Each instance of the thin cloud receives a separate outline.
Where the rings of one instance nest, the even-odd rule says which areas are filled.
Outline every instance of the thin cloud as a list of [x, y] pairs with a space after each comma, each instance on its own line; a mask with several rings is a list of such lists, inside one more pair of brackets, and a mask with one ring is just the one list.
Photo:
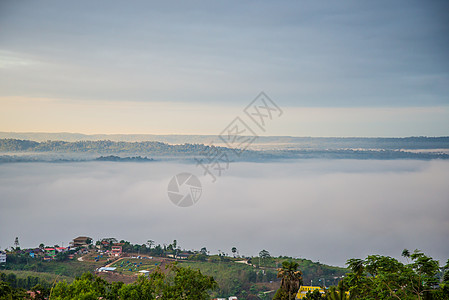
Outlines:
[[[4, 248], [12, 244], [16, 235], [24, 247], [31, 247], [43, 242], [49, 245], [67, 243], [75, 236], [84, 234], [97, 238], [112, 236], [142, 243], [150, 238], [164, 244], [176, 238], [184, 248], [197, 249], [204, 246], [213, 251], [222, 250], [236, 246], [244, 255], [255, 255], [262, 249], [267, 249], [275, 255], [300, 256], [332, 264], [343, 265], [346, 259], [373, 253], [398, 256], [403, 248], [419, 248], [444, 262], [449, 251], [446, 241], [448, 230], [449, 190], [445, 180], [449, 175], [449, 163], [444, 161], [405, 161], [308, 160], [289, 163], [233, 163], [227, 175], [212, 183], [208, 177], [201, 177], [201, 171], [193, 165], [164, 163], [138, 164], [134, 163], [6, 164], [0, 166], [0, 246]], [[203, 184], [203, 196], [195, 206], [188, 208], [175, 207], [169, 200], [165, 191], [172, 175], [186, 171], [199, 175]]]

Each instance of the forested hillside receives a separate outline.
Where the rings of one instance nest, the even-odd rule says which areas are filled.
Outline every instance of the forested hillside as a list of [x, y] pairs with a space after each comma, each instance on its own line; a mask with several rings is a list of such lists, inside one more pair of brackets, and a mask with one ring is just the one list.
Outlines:
[[[285, 159], [305, 159], [309, 158], [330, 159], [449, 159], [449, 154], [439, 151], [414, 151], [383, 149], [312, 149], [308, 148], [291, 150], [287, 149], [279, 150], [255, 150], [235, 151], [230, 148], [211, 145], [197, 144], [184, 144], [176, 145], [153, 141], [130, 142], [103, 140], [95, 141], [78, 141], [74, 142], [60, 141], [48, 141], [38, 142], [29, 140], [7, 139], [0, 139], [0, 152], [3, 152], [3, 157], [0, 157], [0, 162], [29, 161], [37, 161], [36, 157], [10, 157], [19, 153], [25, 153], [46, 154], [50, 153], [67, 154], [88, 155], [84, 159], [112, 160], [102, 158], [98, 159], [98, 156], [113, 155], [117, 156], [116, 162], [125, 157], [136, 157], [140, 156], [166, 158], [187, 158], [193, 161], [195, 157], [199, 159], [215, 159], [219, 156], [221, 161], [261, 161]], [[65, 156], [64, 160], [72, 160], [71, 156]], [[138, 158], [133, 161], [142, 161]]]

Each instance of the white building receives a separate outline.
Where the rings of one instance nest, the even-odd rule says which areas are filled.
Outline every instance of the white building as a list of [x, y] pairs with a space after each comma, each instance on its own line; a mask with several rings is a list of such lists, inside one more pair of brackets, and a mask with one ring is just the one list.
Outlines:
[[0, 263], [6, 263], [6, 259], [7, 257], [5, 252], [1, 251], [0, 252]]
[[145, 275], [143, 276], [149, 277], [150, 271], [146, 270], [141, 270], [139, 271], [140, 275]]
[[116, 271], [116, 267], [101, 267], [97, 269], [97, 271], [102, 272], [112, 272]]

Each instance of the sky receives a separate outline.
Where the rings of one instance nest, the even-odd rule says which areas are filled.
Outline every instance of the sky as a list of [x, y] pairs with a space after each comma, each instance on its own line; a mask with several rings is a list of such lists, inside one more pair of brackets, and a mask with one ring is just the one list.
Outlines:
[[447, 1], [342, 1], [329, 3], [310, 1], [240, 1], [236, 2], [198, 1], [132, 1], [6, 1], [0, 2], [0, 131], [37, 132], [186, 134], [218, 134], [263, 90], [286, 112], [261, 135], [326, 136], [449, 136], [449, 22]]
[[[183, 249], [199, 249], [203, 247], [216, 254], [220, 250], [230, 254], [233, 246], [237, 247], [241, 255], [255, 256], [264, 248], [274, 256], [285, 255], [310, 259], [327, 264], [343, 266], [348, 258], [363, 258], [372, 254], [386, 255], [399, 258], [404, 248], [411, 250], [419, 249], [444, 264], [449, 257], [449, 221], [447, 215], [449, 208], [449, 188], [447, 184], [449, 173], [449, 162], [438, 160], [429, 161], [405, 160], [300, 160], [281, 163], [233, 163], [225, 174], [214, 183], [193, 164], [180, 164], [164, 162], [144, 163], [119, 163], [97, 162], [53, 164], [35, 163], [0, 164], [0, 249], [10, 248], [18, 236], [21, 248], [34, 247], [40, 244], [66, 246], [74, 237], [87, 235], [96, 240], [106, 237], [114, 237], [141, 244], [150, 239], [161, 244], [170, 244], [175, 238]], [[167, 197], [167, 185], [173, 175], [182, 172], [190, 172], [200, 178], [202, 185], [202, 196], [195, 205], [185, 208], [175, 206]]]

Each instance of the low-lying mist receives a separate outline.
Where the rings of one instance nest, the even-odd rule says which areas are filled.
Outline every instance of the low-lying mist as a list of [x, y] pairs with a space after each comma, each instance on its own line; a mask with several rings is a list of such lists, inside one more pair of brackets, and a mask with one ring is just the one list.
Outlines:
[[[329, 264], [343, 265], [348, 258], [363, 257], [369, 254], [380, 254], [398, 257], [403, 249], [420, 249], [442, 262], [449, 258], [449, 162], [436, 160], [429, 161], [403, 160], [380, 161], [376, 160], [298, 160], [280, 163], [235, 163], [213, 184], [208, 176], [202, 176], [202, 169], [190, 164], [159, 162], [150, 163], [100, 162], [70, 163], [20, 163], [0, 165], [0, 245], [2, 249], [12, 246], [15, 236], [19, 238], [21, 248], [33, 247], [43, 243], [47, 245], [66, 245], [75, 236], [86, 235], [96, 239], [111, 237], [128, 240], [134, 243], [144, 243], [150, 239], [162, 244], [177, 240], [179, 245], [186, 249], [199, 249], [204, 246], [213, 253], [219, 249], [230, 254], [234, 245], [242, 255], [255, 255], [264, 248], [273, 254], [307, 258]], [[167, 197], [167, 184], [174, 174], [189, 171], [199, 177], [203, 185], [202, 197], [196, 205], [186, 208], [176, 207]]]

